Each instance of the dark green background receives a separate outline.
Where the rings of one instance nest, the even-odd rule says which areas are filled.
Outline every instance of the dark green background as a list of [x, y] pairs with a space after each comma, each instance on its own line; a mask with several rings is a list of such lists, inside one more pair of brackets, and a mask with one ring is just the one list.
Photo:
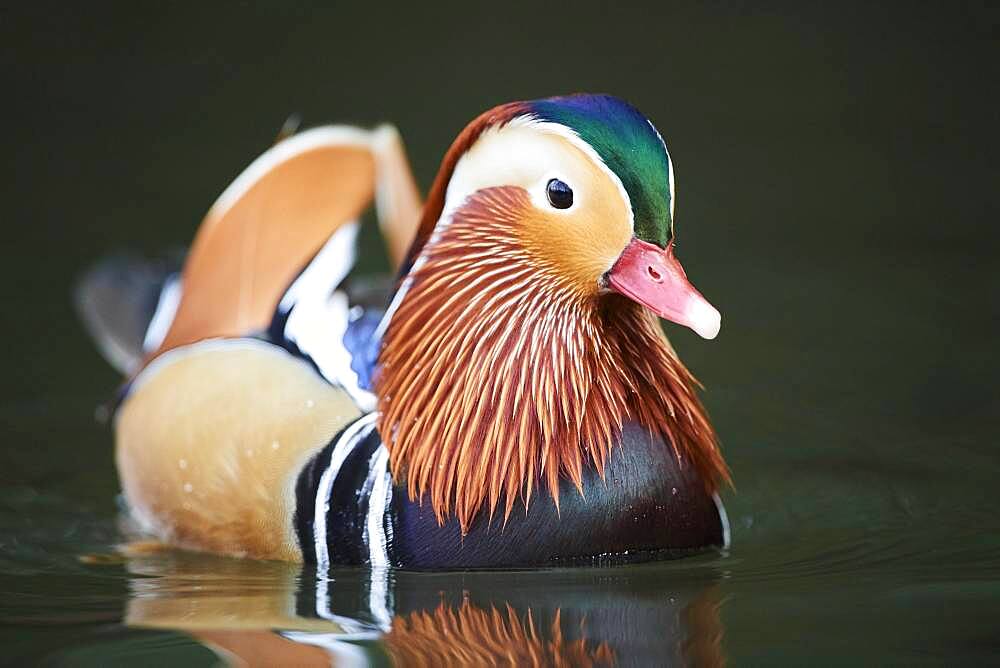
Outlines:
[[[738, 491], [725, 495], [734, 527], [734, 549], [714, 564], [723, 591], [724, 644], [732, 660], [846, 662], [995, 659], [1000, 567], [997, 357], [998, 12], [986, 3], [894, 4], [651, 3], [647, 6], [548, 2], [305, 8], [276, 4], [36, 3], [0, 8], [0, 114], [3, 120], [0, 184], [2, 346], [0, 350], [0, 612], [15, 656], [60, 658], [58, 646], [71, 645], [92, 660], [120, 652], [179, 658], [183, 643], [88, 646], [118, 620], [129, 582], [124, 570], [80, 568], [73, 557], [79, 549], [113, 543], [115, 482], [110, 434], [92, 421], [93, 407], [109, 396], [117, 381], [78, 326], [69, 301], [74, 278], [93, 260], [124, 247], [151, 253], [187, 243], [206, 208], [237, 173], [270, 143], [286, 116], [299, 111], [307, 124], [393, 122], [400, 128], [422, 187], [426, 187], [453, 136], [478, 112], [504, 101], [578, 91], [609, 92], [630, 100], [655, 122], [667, 141], [676, 167], [678, 252], [694, 282], [724, 315], [721, 336], [711, 343], [668, 325], [675, 347], [707, 386], [706, 398], [733, 470]], [[375, 239], [369, 238], [368, 269], [384, 267]]]

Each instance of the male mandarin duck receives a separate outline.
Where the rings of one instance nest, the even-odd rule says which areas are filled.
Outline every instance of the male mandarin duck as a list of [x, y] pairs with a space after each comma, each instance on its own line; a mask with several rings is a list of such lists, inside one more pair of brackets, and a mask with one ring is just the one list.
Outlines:
[[[129, 377], [114, 416], [117, 465], [129, 513], [145, 531], [174, 546], [238, 556], [422, 569], [648, 561], [728, 543], [728, 524], [716, 490], [730, 477], [692, 376], [667, 342], [656, 316], [681, 324], [711, 340], [720, 328], [720, 315], [688, 281], [674, 253], [674, 174], [665, 143], [651, 122], [632, 106], [609, 95], [575, 95], [501, 105], [472, 120], [451, 145], [423, 207], [395, 130], [318, 127], [281, 140], [250, 165], [209, 209], [181, 271], [132, 260], [109, 260], [88, 273], [77, 292], [81, 313], [103, 351]], [[390, 258], [400, 268], [393, 293], [378, 309], [359, 305], [351, 276], [360, 216], [373, 199]]]

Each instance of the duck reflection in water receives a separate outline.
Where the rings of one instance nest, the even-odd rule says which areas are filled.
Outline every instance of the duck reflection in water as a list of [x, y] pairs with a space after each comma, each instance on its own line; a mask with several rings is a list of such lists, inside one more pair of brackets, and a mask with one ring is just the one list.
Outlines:
[[481, 665], [722, 665], [724, 661], [718, 574], [711, 565], [653, 566], [496, 572], [426, 573], [340, 568], [323, 577], [298, 564], [236, 560], [170, 551], [131, 555], [128, 560], [131, 593], [124, 619], [130, 627], [185, 631], [231, 665], [364, 665], [387, 662], [404, 666]]

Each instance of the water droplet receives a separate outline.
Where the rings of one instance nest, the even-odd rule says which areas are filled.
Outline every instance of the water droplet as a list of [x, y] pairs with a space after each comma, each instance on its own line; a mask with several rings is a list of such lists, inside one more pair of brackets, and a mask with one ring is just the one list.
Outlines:
[[271, 446], [272, 450], [277, 450], [281, 447], [279, 441], [276, 440], [271, 443]]
[[306, 408], [312, 408], [316, 405], [315, 404], [314, 400], [311, 399], [307, 399], [305, 403]]
[[248, 457], [252, 457], [254, 456], [254, 452], [252, 449], [248, 448], [245, 451], [246, 456]]
[[193, 490], [193, 486], [191, 483], [187, 482], [183, 484], [183, 488], [185, 493], [191, 493]]
[[188, 464], [187, 460], [183, 458], [181, 458], [178, 462], [178, 464], [179, 468], [183, 470], [187, 468]]

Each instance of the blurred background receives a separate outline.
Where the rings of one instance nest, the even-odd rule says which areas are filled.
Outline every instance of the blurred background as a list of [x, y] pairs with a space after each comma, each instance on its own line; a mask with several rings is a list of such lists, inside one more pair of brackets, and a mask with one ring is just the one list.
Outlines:
[[[477, 113], [502, 102], [578, 91], [609, 92], [629, 100], [654, 121], [666, 140], [676, 167], [678, 253], [695, 285], [723, 312], [722, 334], [712, 343], [668, 324], [668, 336], [701, 381], [733, 472], [737, 489], [725, 495], [734, 529], [734, 549], [710, 564], [722, 621], [721, 644], [730, 660], [800, 661], [813, 656], [868, 658], [872, 662], [986, 658], [1000, 649], [995, 631], [1000, 577], [997, 351], [998, 132], [998, 10], [989, 3], [656, 3], [626, 8], [618, 3], [446, 4], [292, 7], [283, 3], [35, 3], [0, 8], [1, 161], [0, 370], [0, 637], [17, 639], [12, 656], [39, 660], [86, 648], [93, 634], [118, 624], [135, 587], [123, 566], [80, 566], [78, 552], [114, 544], [117, 485], [110, 432], [93, 420], [95, 406], [111, 396], [119, 380], [88, 341], [71, 307], [73, 281], [94, 259], [123, 248], [151, 254], [187, 244], [214, 197], [273, 139], [289, 114], [301, 114], [304, 126], [333, 122], [398, 125], [422, 189], [427, 189], [451, 140]], [[371, 272], [386, 268], [377, 239], [369, 234], [363, 267]], [[134, 651], [186, 653], [190, 647], [172, 637]]]

